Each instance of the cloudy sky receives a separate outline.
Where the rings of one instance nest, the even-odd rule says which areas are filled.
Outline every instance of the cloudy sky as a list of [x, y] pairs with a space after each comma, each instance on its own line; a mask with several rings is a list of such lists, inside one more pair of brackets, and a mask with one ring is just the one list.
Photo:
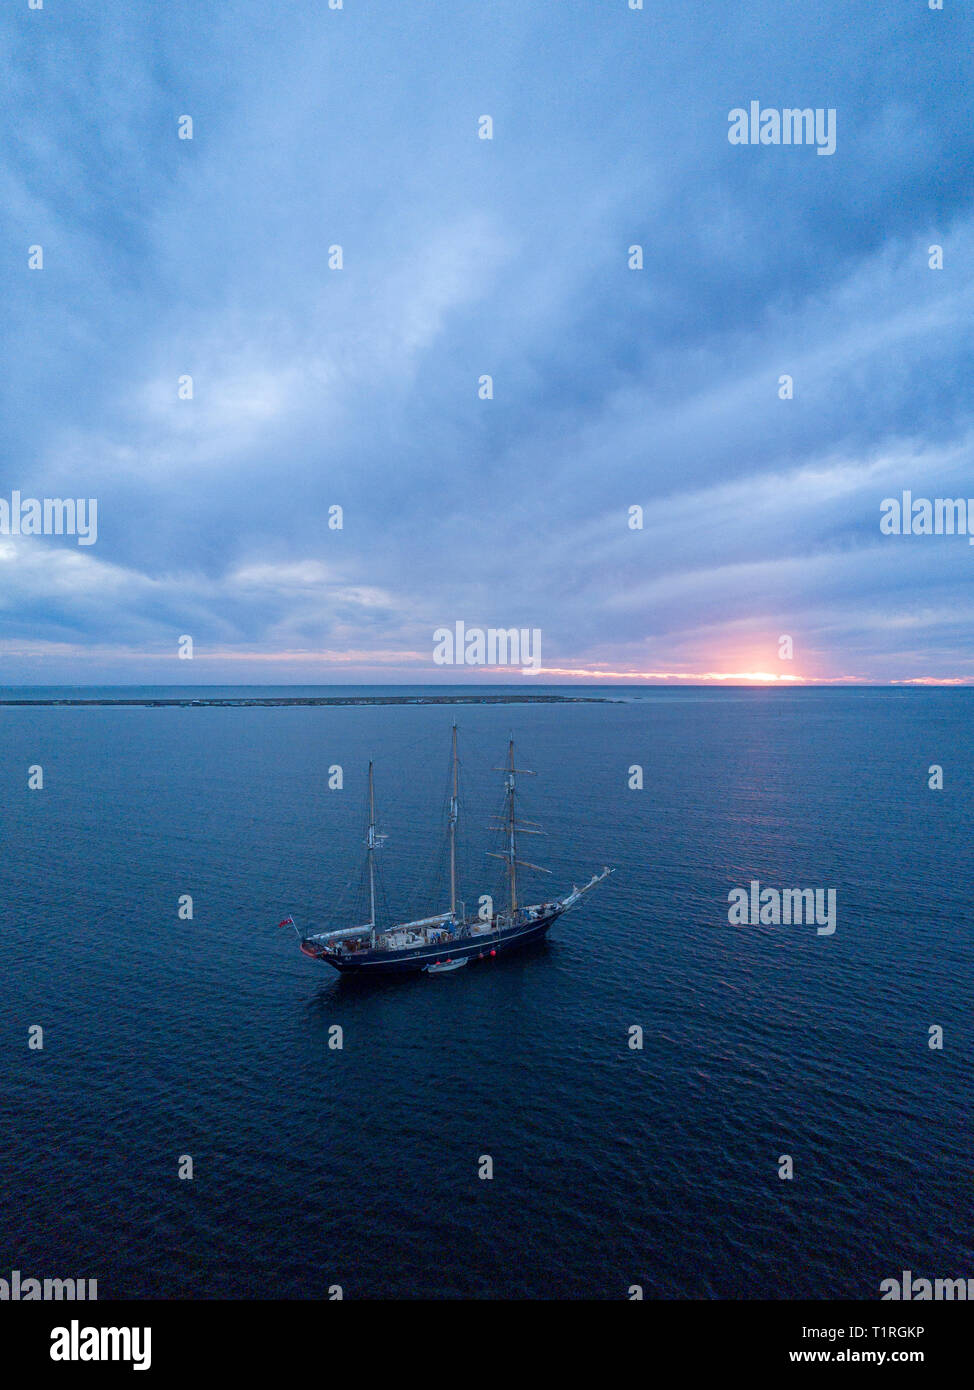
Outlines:
[[[433, 665], [433, 630], [454, 624], [541, 629], [542, 679], [710, 679], [752, 673], [831, 681], [972, 681], [972, 547], [965, 536], [883, 536], [879, 505], [885, 497], [974, 497], [974, 245], [971, 17], [961, 4], [732, 3], [587, 0], [348, 0], [336, 11], [323, 0], [43, 1], [11, 0], [2, 18], [4, 116], [0, 251], [5, 335], [3, 496], [97, 498], [97, 544], [66, 536], [0, 535], [0, 683], [411, 681], [512, 676]], [[836, 109], [837, 149], [729, 144], [728, 112], [750, 104]], [[180, 636], [193, 636], [195, 660], [177, 659]], [[943, 269], [929, 268], [929, 246], [943, 246]], [[794, 378], [794, 399], [778, 398], [783, 374]], [[29, 247], [43, 247], [43, 269], [29, 268]], [[493, 140], [478, 138], [481, 116], [493, 118]], [[644, 269], [629, 269], [629, 247], [639, 244]]]

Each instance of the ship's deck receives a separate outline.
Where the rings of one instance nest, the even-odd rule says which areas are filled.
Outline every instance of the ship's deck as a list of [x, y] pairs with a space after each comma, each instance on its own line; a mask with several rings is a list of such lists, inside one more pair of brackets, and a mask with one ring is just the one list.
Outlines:
[[[445, 914], [404, 923], [376, 933], [375, 951], [410, 951], [425, 946], [446, 946], [496, 934], [510, 927], [528, 925], [552, 910], [557, 904], [537, 904], [518, 910], [513, 917], [508, 913], [497, 914], [488, 922], [478, 917], [457, 922]], [[320, 933], [310, 938], [331, 953], [343, 957], [371, 950], [369, 929], [363, 929], [362, 934], [351, 938], [335, 939], [328, 933]]]

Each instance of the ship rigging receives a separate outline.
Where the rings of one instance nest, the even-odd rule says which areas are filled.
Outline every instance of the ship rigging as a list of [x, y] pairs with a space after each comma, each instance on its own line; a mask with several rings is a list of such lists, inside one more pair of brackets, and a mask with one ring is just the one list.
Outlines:
[[464, 904], [458, 900], [457, 871], [457, 830], [460, 812], [459, 765], [456, 722], [452, 728], [450, 788], [448, 814], [450, 907], [447, 911], [381, 928], [376, 916], [376, 852], [386, 837], [377, 831], [373, 763], [368, 766], [367, 872], [369, 895], [369, 921], [360, 925], [303, 935], [288, 916], [282, 925], [294, 925], [303, 953], [344, 973], [364, 975], [405, 971], [448, 972], [541, 939], [554, 922], [614, 870], [607, 867], [562, 897], [543, 902], [521, 905], [518, 868], [544, 873], [550, 871], [519, 857], [518, 834], [543, 834], [541, 826], [516, 816], [516, 777], [535, 773], [516, 767], [513, 734], [509, 741], [506, 767], [495, 770], [505, 772], [505, 810], [491, 828], [503, 832], [505, 849], [488, 852], [506, 862], [507, 905], [496, 910], [490, 896], [481, 897], [476, 914], [468, 915]]

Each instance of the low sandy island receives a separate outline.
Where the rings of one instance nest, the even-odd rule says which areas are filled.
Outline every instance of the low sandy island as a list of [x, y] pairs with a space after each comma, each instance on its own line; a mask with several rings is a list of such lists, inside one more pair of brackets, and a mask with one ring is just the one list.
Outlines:
[[133, 706], [156, 707], [258, 707], [489, 704], [594, 703], [614, 703], [611, 697], [527, 693], [523, 694], [468, 694], [370, 696], [232, 697], [159, 698], [153, 697], [57, 698], [0, 698], [0, 706]]

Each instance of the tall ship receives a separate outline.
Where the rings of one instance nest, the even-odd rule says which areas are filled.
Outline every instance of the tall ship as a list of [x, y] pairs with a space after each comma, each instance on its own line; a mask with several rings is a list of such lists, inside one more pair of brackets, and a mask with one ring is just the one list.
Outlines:
[[513, 735], [509, 742], [505, 777], [504, 811], [492, 828], [503, 832], [504, 850], [490, 853], [506, 862], [506, 903], [496, 910], [490, 897], [480, 898], [477, 911], [468, 915], [465, 905], [457, 900], [457, 829], [460, 805], [456, 723], [452, 729], [451, 784], [448, 813], [450, 909], [429, 916], [385, 927], [377, 924], [375, 854], [385, 836], [377, 832], [372, 761], [368, 768], [368, 832], [366, 840], [370, 919], [362, 924], [303, 936], [290, 916], [280, 924], [295, 927], [303, 954], [332, 966], [341, 973], [364, 975], [413, 971], [444, 973], [464, 967], [472, 961], [488, 960], [542, 939], [556, 920], [613, 871], [607, 866], [583, 885], [554, 900], [526, 904], [521, 901], [518, 870], [549, 871], [518, 857], [518, 834], [541, 834], [541, 826], [516, 817], [516, 777], [535, 774], [516, 768]]

